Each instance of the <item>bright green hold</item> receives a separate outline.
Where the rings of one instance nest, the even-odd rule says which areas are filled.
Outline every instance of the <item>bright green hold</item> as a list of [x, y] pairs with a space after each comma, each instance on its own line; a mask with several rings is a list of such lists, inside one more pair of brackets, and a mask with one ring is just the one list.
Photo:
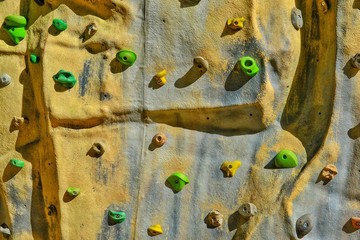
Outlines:
[[64, 70], [60, 70], [57, 74], [53, 76], [54, 81], [65, 87], [70, 88], [71, 88], [75, 85], [77, 81], [72, 73]]
[[126, 219], [126, 213], [121, 211], [117, 211], [109, 210], [108, 213], [108, 215], [112, 221], [113, 220], [116, 223], [121, 223], [125, 221]]
[[24, 27], [13, 27], [5, 25], [4, 28], [6, 32], [7, 32], [11, 39], [16, 45], [20, 43], [26, 36], [26, 31]]
[[26, 27], [27, 23], [27, 22], [26, 18], [22, 16], [10, 15], [5, 18], [5, 22], [6, 26], [13, 27]]
[[80, 194], [80, 188], [72, 187], [70, 187], [66, 190], [68, 194], [74, 197]]
[[178, 172], [176, 172], [167, 178], [167, 182], [171, 185], [171, 189], [172, 188], [174, 192], [178, 192], [182, 190], [185, 185], [189, 183], [189, 180], [187, 176], [182, 173]]
[[130, 66], [134, 64], [137, 58], [137, 56], [133, 51], [129, 50], [120, 50], [116, 55], [117, 60], [122, 64], [125, 65]]
[[252, 77], [256, 75], [259, 71], [259, 67], [257, 65], [256, 61], [252, 58], [248, 56], [247, 56], [240, 58], [238, 62], [240, 68], [244, 73], [246, 75]]
[[63, 31], [67, 29], [67, 23], [63, 20], [56, 18], [54, 19], [53, 20], [52, 24], [57, 30], [62, 31]]
[[17, 159], [11, 159], [10, 161], [11, 165], [15, 166], [16, 167], [23, 168], [25, 164], [24, 165], [24, 161]]
[[298, 164], [298, 160], [296, 155], [293, 151], [289, 150], [282, 150], [276, 155], [275, 160], [275, 166], [279, 168], [293, 168], [297, 166]]
[[37, 64], [35, 63], [39, 63], [40, 59], [40, 57], [38, 57], [38, 56], [34, 54], [30, 54], [30, 60], [31, 62]]

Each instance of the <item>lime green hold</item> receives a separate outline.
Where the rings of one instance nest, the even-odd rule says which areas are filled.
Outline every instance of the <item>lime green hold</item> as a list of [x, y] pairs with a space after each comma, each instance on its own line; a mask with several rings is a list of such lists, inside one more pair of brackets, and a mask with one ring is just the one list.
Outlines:
[[248, 56], [247, 56], [240, 58], [238, 61], [239, 66], [242, 71], [243, 71], [245, 75], [252, 77], [256, 75], [259, 71], [259, 67], [257, 65], [256, 61], [252, 58]]
[[126, 213], [121, 211], [117, 211], [109, 210], [108, 213], [108, 217], [109, 215], [110, 219], [116, 223], [121, 223], [125, 221], [126, 219]]
[[74, 197], [80, 194], [80, 188], [72, 187], [70, 187], [66, 190], [68, 194]]
[[40, 57], [38, 57], [38, 56], [34, 54], [30, 54], [30, 60], [31, 62], [37, 64], [35, 63], [39, 63], [40, 59]]
[[282, 150], [276, 155], [275, 160], [275, 166], [279, 168], [293, 168], [297, 166], [298, 164], [298, 159], [296, 155], [293, 151], [289, 150]]
[[27, 23], [27, 21], [25, 17], [21, 16], [14, 15], [10, 15], [5, 18], [5, 22], [6, 26], [13, 27], [26, 27]]
[[129, 50], [120, 50], [116, 55], [117, 60], [122, 64], [125, 65], [130, 66], [134, 64], [137, 58], [137, 56], [133, 51]]
[[182, 190], [183, 189], [185, 185], [189, 183], [189, 180], [187, 176], [182, 173], [178, 172], [176, 172], [174, 173], [168, 177], [166, 181], [169, 183], [174, 192], [178, 192]]
[[11, 159], [10, 161], [11, 165], [15, 166], [16, 167], [23, 168], [25, 164], [24, 165], [24, 161], [17, 159]]
[[63, 31], [67, 29], [67, 24], [64, 20], [56, 18], [54, 19], [53, 20], [52, 25], [59, 31]]
[[20, 43], [26, 36], [26, 31], [24, 27], [13, 27], [5, 25], [4, 28], [6, 32], [7, 32], [11, 39], [16, 45]]
[[70, 88], [71, 88], [75, 85], [77, 81], [73, 74], [70, 72], [64, 70], [60, 70], [57, 74], [53, 76], [54, 81], [65, 87]]

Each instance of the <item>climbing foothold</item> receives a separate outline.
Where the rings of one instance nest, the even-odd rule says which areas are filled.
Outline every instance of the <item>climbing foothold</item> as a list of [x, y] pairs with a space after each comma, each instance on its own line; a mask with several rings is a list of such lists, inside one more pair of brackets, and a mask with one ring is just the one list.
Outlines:
[[153, 138], [152, 140], [153, 144], [154, 144], [158, 147], [160, 147], [164, 145], [167, 139], [168, 138], [164, 135], [166, 134], [161, 133], [157, 133]]
[[351, 62], [352, 66], [355, 68], [360, 69], [360, 53], [357, 53], [356, 55], [352, 57]]
[[156, 236], [162, 234], [163, 232], [162, 228], [160, 224], [158, 224], [150, 226], [147, 230], [149, 235], [152, 236]]
[[165, 75], [167, 74], [166, 70], [163, 70], [159, 72], [155, 75], [156, 83], [160, 86], [162, 86], [166, 84], [166, 80]]
[[92, 149], [96, 156], [100, 156], [99, 157], [103, 155], [105, 151], [105, 145], [101, 142], [96, 142], [92, 145]]
[[331, 180], [336, 176], [338, 172], [336, 166], [332, 164], [328, 164], [328, 165], [324, 167], [321, 174], [323, 178], [328, 179], [326, 180]]
[[235, 175], [236, 171], [241, 165], [241, 161], [237, 160], [231, 162], [229, 161], [225, 161], [221, 166], [221, 170], [225, 173], [227, 177], [233, 177]]
[[7, 225], [3, 223], [0, 227], [0, 232], [8, 236], [12, 235], [11, 234], [10, 230], [7, 226]]
[[126, 213], [122, 211], [117, 211], [109, 210], [108, 213], [108, 215], [113, 222], [117, 223], [121, 223], [125, 221], [126, 219]]
[[245, 18], [243, 17], [239, 17], [241, 18], [229, 18], [227, 21], [227, 26], [232, 29], [235, 30], [239, 30], [243, 28], [244, 26]]
[[168, 177], [166, 181], [169, 183], [174, 192], [178, 192], [182, 190], [185, 185], [189, 183], [189, 180], [187, 176], [182, 173], [178, 172], [176, 172], [174, 173]]
[[252, 203], [246, 203], [241, 205], [238, 211], [242, 217], [249, 218], [256, 215], [257, 211], [257, 206]]
[[31, 62], [37, 64], [35, 63], [39, 63], [40, 59], [40, 57], [34, 54], [30, 54], [30, 60]]
[[293, 151], [289, 150], [282, 150], [276, 155], [275, 160], [275, 166], [279, 168], [293, 168], [297, 166], [298, 164], [298, 160], [296, 155]]
[[246, 56], [244, 57], [243, 57], [238, 60], [238, 64], [240, 68], [244, 73], [246, 75], [252, 77], [256, 75], [259, 71], [259, 67], [258, 67], [256, 62], [252, 57]]
[[360, 229], [360, 218], [358, 217], [351, 217], [352, 226], [357, 229]]
[[11, 159], [10, 161], [11, 165], [16, 167], [23, 168], [25, 164], [23, 160], [15, 159]]
[[133, 51], [129, 50], [120, 50], [116, 55], [117, 60], [122, 64], [125, 65], [130, 66], [134, 64], [137, 58], [137, 56]]
[[302, 238], [306, 235], [311, 231], [313, 227], [312, 222], [310, 216], [310, 214], [306, 214], [302, 216], [296, 221], [296, 231], [298, 238]]
[[70, 88], [71, 88], [75, 85], [77, 81], [72, 73], [64, 70], [60, 70], [58, 73], [53, 76], [54, 81], [65, 87]]
[[26, 31], [24, 27], [13, 27], [5, 25], [4, 28], [6, 32], [7, 32], [10, 37], [10, 38], [16, 45], [20, 43], [26, 36]]
[[58, 31], [63, 31], [67, 29], [67, 24], [64, 20], [56, 18], [54, 18], [52, 24]]
[[19, 129], [24, 126], [25, 123], [27, 123], [27, 120], [25, 118], [21, 117], [17, 117], [15, 116], [12, 121], [15, 128], [18, 129]]
[[298, 29], [302, 28], [303, 24], [303, 19], [301, 10], [294, 7], [291, 12], [291, 20], [293, 25], [296, 30], [300, 30]]
[[223, 221], [223, 215], [217, 210], [212, 210], [207, 216], [207, 222], [213, 227], [218, 227], [222, 225]]
[[325, 0], [320, 0], [320, 7], [323, 13], [326, 14], [328, 11], [328, 5]]
[[74, 197], [80, 194], [80, 188], [72, 187], [68, 187], [70, 188], [66, 188], [68, 189], [66, 190], [68, 194]]
[[95, 23], [89, 23], [91, 24], [87, 25], [86, 29], [86, 33], [88, 37], [93, 36], [97, 31], [97, 27]]
[[25, 17], [24, 16], [10, 15], [5, 18], [5, 22], [6, 26], [11, 27], [26, 27], [27, 23], [27, 21]]
[[11, 78], [8, 74], [4, 73], [4, 74], [0, 76], [0, 87], [3, 87], [9, 85], [11, 82]]
[[196, 56], [193, 60], [193, 63], [196, 68], [197, 66], [197, 69], [201, 72], [205, 72], [209, 69], [209, 65], [208, 61], [204, 59], [204, 58], [200, 56]]

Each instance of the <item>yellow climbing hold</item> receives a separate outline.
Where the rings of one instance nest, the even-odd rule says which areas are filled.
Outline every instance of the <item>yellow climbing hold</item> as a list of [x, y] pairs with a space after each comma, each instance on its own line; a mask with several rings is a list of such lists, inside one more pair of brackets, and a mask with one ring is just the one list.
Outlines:
[[227, 177], [233, 177], [235, 175], [236, 171], [241, 165], [241, 161], [237, 160], [231, 162], [229, 161], [225, 161], [221, 166], [221, 170], [225, 173]]
[[150, 236], [154, 236], [162, 234], [163, 232], [162, 228], [160, 224], [155, 224], [157, 225], [150, 226], [148, 229], [148, 233]]
[[165, 75], [167, 74], [166, 70], [163, 70], [161, 71], [155, 75], [156, 83], [161, 86], [165, 85], [166, 81]]
[[245, 18], [243, 17], [239, 17], [241, 18], [232, 18], [234, 19], [229, 18], [227, 21], [227, 26], [231, 28], [231, 29], [238, 30], [242, 29], [244, 26]]

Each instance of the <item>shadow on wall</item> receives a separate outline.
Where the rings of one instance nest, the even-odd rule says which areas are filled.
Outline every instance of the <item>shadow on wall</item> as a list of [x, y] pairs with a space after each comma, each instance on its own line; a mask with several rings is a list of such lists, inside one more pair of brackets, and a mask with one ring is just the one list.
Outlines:
[[198, 80], [204, 73], [205, 72], [200, 72], [198, 68], [194, 65], [193, 65], [184, 76], [178, 79], [174, 84], [176, 88], [184, 88], [189, 86]]
[[354, 0], [353, 7], [353, 9], [359, 9], [360, 11], [360, 0]]
[[252, 77], [245, 75], [238, 67], [238, 65], [237, 62], [233, 69], [230, 73], [225, 82], [225, 90], [228, 91], [236, 91], [243, 87]]
[[180, 6], [181, 8], [192, 7], [198, 4], [201, 0], [179, 0], [180, 4]]
[[349, 79], [353, 77], [358, 73], [359, 69], [352, 67], [351, 60], [350, 58], [344, 67], [343, 70], [343, 72]]
[[352, 226], [352, 222], [350, 218], [343, 226], [342, 231], [343, 231], [350, 234], [351, 233], [352, 233], [358, 230], [359, 229], [357, 229]]
[[4, 182], [6, 182], [13, 178], [22, 168], [13, 166], [10, 162], [9, 162], [5, 168], [3, 173], [2, 180]]
[[348, 135], [349, 137], [354, 140], [360, 137], [360, 122], [358, 125], [350, 129], [349, 128]]

